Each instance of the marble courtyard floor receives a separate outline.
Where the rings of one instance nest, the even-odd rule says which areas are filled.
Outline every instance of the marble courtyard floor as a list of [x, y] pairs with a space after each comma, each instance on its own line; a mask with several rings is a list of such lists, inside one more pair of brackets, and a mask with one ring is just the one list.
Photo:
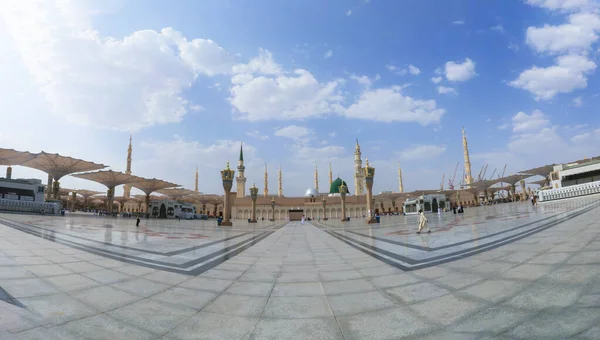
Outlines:
[[428, 216], [433, 233], [416, 235], [416, 216], [383, 216], [379, 225], [364, 225], [364, 220], [299, 222], [262, 222], [254, 224], [234, 220], [234, 227], [219, 228], [214, 220], [200, 221], [142, 220], [140, 228], [135, 228], [135, 219], [82, 216], [38, 216], [0, 213], [0, 339], [406, 339], [600, 339], [600, 199], [591, 197], [531, 207], [527, 202], [466, 209], [460, 216], [449, 213]]

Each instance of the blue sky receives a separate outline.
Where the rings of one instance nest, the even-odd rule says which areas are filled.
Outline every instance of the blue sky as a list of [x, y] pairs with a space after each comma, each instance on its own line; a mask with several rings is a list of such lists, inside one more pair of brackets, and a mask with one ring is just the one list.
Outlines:
[[[596, 69], [599, 52], [600, 19], [597, 0], [411, 1], [215, 0], [166, 2], [112, 0], [101, 3], [89, 1], [22, 3], [4, 4], [0, 40], [9, 52], [1, 57], [0, 99], [7, 105], [1, 116], [9, 121], [0, 128], [1, 146], [24, 150], [57, 152], [109, 164], [116, 170], [124, 170], [128, 133], [134, 132], [134, 174], [163, 178], [192, 188], [196, 164], [201, 170], [201, 191], [219, 193], [220, 189], [218, 172], [228, 160], [236, 162], [240, 141], [246, 144], [247, 177], [261, 188], [264, 162], [270, 167], [269, 191], [277, 191], [276, 167], [282, 165], [285, 195], [299, 195], [313, 185], [315, 163], [320, 167], [320, 188], [326, 187], [328, 162], [332, 162], [333, 172], [352, 184], [354, 140], [358, 137], [365, 157], [378, 169], [375, 191], [397, 190], [396, 163], [401, 162], [406, 190], [437, 188], [444, 173], [449, 178], [457, 161], [462, 163], [461, 126], [467, 129], [474, 171], [489, 163], [488, 173], [507, 164], [508, 173], [550, 163], [567, 161], [599, 154], [600, 124], [597, 112], [599, 85]], [[66, 177], [64, 186], [102, 189], [91, 183]], [[19, 169], [21, 176], [46, 177], [32, 170]], [[49, 126], [58, 130], [48, 137]]]

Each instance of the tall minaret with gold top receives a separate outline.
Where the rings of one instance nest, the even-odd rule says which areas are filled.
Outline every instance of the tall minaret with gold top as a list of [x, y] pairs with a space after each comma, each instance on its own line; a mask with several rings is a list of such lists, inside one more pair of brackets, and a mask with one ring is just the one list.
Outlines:
[[246, 178], [244, 177], [244, 173], [245, 169], [243, 155], [243, 146], [241, 143], [240, 148], [240, 152], [237, 170], [238, 170], [238, 175], [236, 179], [237, 189], [236, 197], [239, 198], [244, 198], [245, 196], [245, 188]]
[[330, 189], [333, 182], [332, 175], [332, 170], [331, 163], [329, 163], [329, 187]]
[[195, 184], [194, 188], [195, 192], [199, 192], [198, 186], [199, 184], [199, 175], [198, 166], [196, 166], [195, 180]]
[[[127, 154], [127, 161], [125, 174], [130, 175], [131, 175], [132, 152], [132, 136], [130, 132], [130, 137], [128, 149]], [[130, 198], [131, 192], [131, 185], [125, 184], [127, 185], [124, 185], [123, 197], [128, 198]]]
[[282, 177], [282, 175], [281, 164], [280, 166], [279, 164], [278, 177], [278, 197], [283, 197]]
[[354, 180], [355, 188], [355, 195], [363, 195], [365, 191], [364, 190], [365, 179], [364, 178], [364, 171], [362, 166], [361, 153], [360, 146], [357, 138], [356, 142], [355, 153], [354, 152], [355, 158], [354, 162], [355, 166]]
[[317, 193], [321, 192], [319, 190], [318, 171], [318, 166], [319, 165], [315, 164], [315, 173], [314, 175], [315, 189]]
[[400, 165], [400, 163], [398, 163], [398, 171], [399, 189], [399, 193], [403, 193], [404, 191], [403, 184], [402, 171]]
[[470, 161], [468, 145], [465, 131], [463, 126], [462, 131], [462, 140], [464, 152], [465, 179], [464, 177], [464, 179], [467, 187], [471, 187], [469, 186], [474, 182], [471, 171], [471, 165]]
[[267, 164], [265, 164], [264, 177], [264, 197], [268, 197], [268, 179]]

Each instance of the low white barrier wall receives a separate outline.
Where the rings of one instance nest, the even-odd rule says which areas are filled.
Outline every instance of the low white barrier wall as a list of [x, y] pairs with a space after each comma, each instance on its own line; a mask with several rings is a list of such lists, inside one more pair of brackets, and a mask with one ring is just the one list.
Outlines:
[[576, 197], [589, 195], [594, 194], [600, 194], [600, 180], [595, 182], [585, 183], [566, 187], [549, 189], [547, 190], [542, 190], [538, 192], [539, 201], [543, 202]]
[[17, 200], [3, 199], [3, 197], [0, 201], [0, 211], [26, 212], [27, 213], [41, 213], [43, 209], [45, 214], [58, 214], [60, 209], [60, 204], [56, 203], [48, 202], [23, 201]]

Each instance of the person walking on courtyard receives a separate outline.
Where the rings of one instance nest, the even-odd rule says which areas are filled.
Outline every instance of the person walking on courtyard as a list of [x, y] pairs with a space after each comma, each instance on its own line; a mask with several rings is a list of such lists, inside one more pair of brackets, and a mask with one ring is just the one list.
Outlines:
[[431, 231], [427, 223], [427, 219], [423, 211], [424, 210], [419, 210], [419, 228], [417, 232], [417, 234], [420, 234], [422, 229], [426, 226], [427, 228], [427, 232], [430, 233]]
[[303, 215], [302, 214], [301, 224], [304, 225], [305, 220], [305, 216]]
[[139, 227], [140, 222], [140, 218], [138, 214], [136, 221], [136, 227]]

